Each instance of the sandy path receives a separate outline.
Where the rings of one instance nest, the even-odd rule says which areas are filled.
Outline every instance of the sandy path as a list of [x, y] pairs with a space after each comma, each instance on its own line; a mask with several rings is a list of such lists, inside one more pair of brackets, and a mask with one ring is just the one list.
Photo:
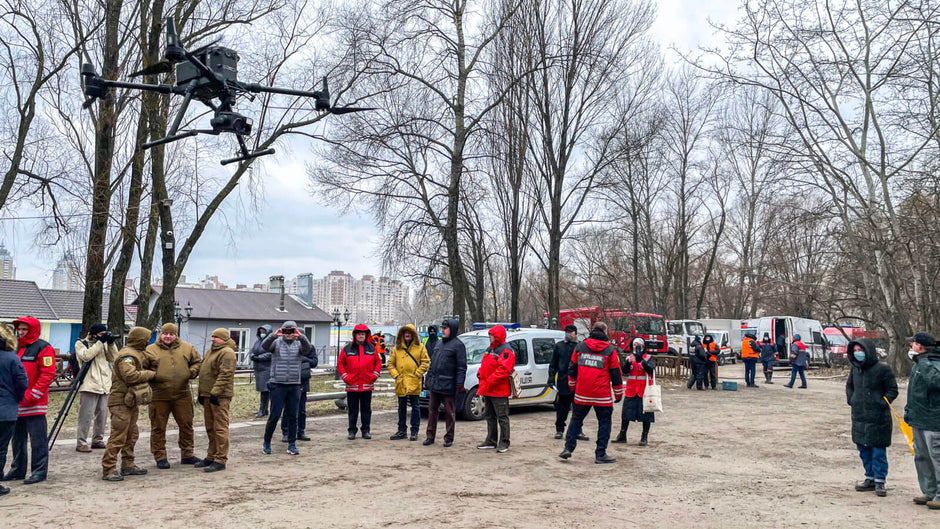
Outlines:
[[[307, 428], [313, 441], [300, 444], [301, 456], [290, 457], [278, 441], [275, 455], [265, 456], [260, 452], [261, 422], [234, 428], [229, 466], [225, 472], [208, 474], [178, 465], [178, 451], [171, 447], [172, 470], [157, 471], [149, 454], [149, 439], [142, 439], [137, 448], [138, 464], [149, 468], [151, 474], [112, 484], [100, 480], [100, 450], [91, 455], [78, 454], [67, 441], [53, 451], [49, 481], [38, 485], [13, 484], [13, 493], [0, 499], [0, 514], [16, 529], [62, 527], [214, 527], [458, 527], [716, 527], [940, 527], [940, 512], [913, 505], [910, 498], [918, 493], [912, 459], [899, 432], [890, 451], [889, 495], [885, 499], [851, 489], [863, 474], [850, 434], [843, 380], [811, 380], [809, 390], [787, 389], [778, 384], [734, 392], [694, 392], [675, 385], [664, 390], [666, 410], [654, 424], [649, 448], [636, 447], [640, 428], [630, 430], [628, 445], [611, 445], [618, 464], [601, 466], [593, 464], [593, 442], [580, 445], [569, 463], [556, 459], [562, 442], [552, 439], [554, 415], [547, 407], [512, 412], [513, 448], [507, 455], [473, 449], [484, 436], [485, 424], [458, 421], [456, 445], [424, 447], [417, 442], [387, 440], [395, 428], [395, 413], [377, 413], [371, 441], [345, 439], [345, 416], [317, 418]], [[204, 454], [206, 437], [197, 434], [197, 454]], [[585, 425], [589, 436], [597, 431], [592, 417]], [[722, 368], [728, 376], [741, 369], [737, 366]]]

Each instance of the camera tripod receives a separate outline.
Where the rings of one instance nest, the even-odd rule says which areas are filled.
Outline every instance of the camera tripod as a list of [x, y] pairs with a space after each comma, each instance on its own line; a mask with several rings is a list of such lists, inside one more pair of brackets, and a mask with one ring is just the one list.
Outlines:
[[49, 439], [49, 443], [48, 450], [51, 451], [56, 441], [57, 437], [72, 406], [79, 389], [92, 363], [93, 362], [86, 362], [81, 367], [77, 375], [71, 382], [68, 393], [48, 435]]

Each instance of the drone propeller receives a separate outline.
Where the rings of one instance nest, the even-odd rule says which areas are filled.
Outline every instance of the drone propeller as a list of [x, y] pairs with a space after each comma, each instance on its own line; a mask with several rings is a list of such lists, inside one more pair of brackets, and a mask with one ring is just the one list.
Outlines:
[[327, 112], [331, 113], [335, 115], [340, 115], [350, 113], [365, 111], [377, 110], [377, 107], [340, 107], [338, 108], [334, 107], [327, 109]]
[[172, 72], [173, 67], [173, 63], [166, 61], [160, 61], [130, 74], [129, 77], [137, 77], [145, 75], [149, 75]]

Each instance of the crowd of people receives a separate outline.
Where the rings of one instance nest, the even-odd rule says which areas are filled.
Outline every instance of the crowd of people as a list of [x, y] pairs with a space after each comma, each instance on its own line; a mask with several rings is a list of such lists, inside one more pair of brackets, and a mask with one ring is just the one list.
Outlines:
[[[171, 415], [179, 427], [180, 464], [214, 472], [226, 469], [229, 447], [229, 409], [233, 396], [237, 346], [225, 328], [214, 330], [209, 349], [201, 356], [191, 344], [180, 340], [176, 324], [164, 324], [151, 344], [152, 331], [141, 327], [131, 329], [122, 349], [104, 325], [96, 324], [75, 345], [76, 358], [84, 367], [80, 386], [76, 452], [87, 454], [102, 448], [102, 480], [117, 481], [149, 472], [135, 463], [139, 408], [146, 405], [151, 427], [150, 450], [158, 469], [171, 468], [166, 449], [166, 426]], [[390, 440], [418, 440], [421, 418], [418, 396], [427, 391], [430, 408], [423, 445], [435, 444], [440, 408], [445, 418], [444, 448], [454, 445], [457, 394], [466, 394], [467, 354], [455, 319], [444, 319], [439, 342], [434, 327], [423, 344], [414, 325], [400, 327], [391, 351], [364, 324], [354, 326], [351, 340], [338, 354], [337, 371], [347, 390], [348, 440], [371, 439], [372, 396], [383, 365], [381, 354], [388, 353], [387, 368], [398, 398], [398, 424]], [[605, 464], [617, 461], [607, 453], [616, 403], [622, 403], [620, 430], [613, 443], [626, 443], [630, 421], [643, 424], [639, 445], [646, 446], [655, 414], [644, 409], [644, 395], [656, 368], [642, 338], [635, 339], [623, 364], [603, 322], [596, 322], [587, 339], [579, 342], [575, 326], [566, 326], [564, 339], [555, 344], [549, 368], [549, 386], [557, 391], [555, 439], [564, 439], [563, 460], [571, 458], [579, 441], [588, 441], [581, 428], [592, 408], [598, 421], [594, 463]], [[48, 391], [55, 374], [54, 349], [40, 338], [41, 326], [37, 319], [28, 316], [0, 326], [0, 479], [34, 484], [46, 479], [48, 467], [47, 429]], [[299, 455], [296, 440], [305, 440], [305, 407], [311, 371], [318, 363], [317, 352], [294, 322], [286, 321], [277, 330], [267, 324], [258, 329], [258, 340], [250, 352], [261, 402], [256, 417], [266, 417], [262, 453], [272, 454], [271, 441], [279, 423], [288, 454]], [[899, 394], [892, 368], [881, 362], [870, 339], [849, 342], [851, 369], [846, 385], [846, 399], [851, 409], [852, 433], [866, 476], [854, 489], [885, 497], [892, 428], [891, 404]], [[940, 348], [932, 335], [921, 332], [912, 337], [909, 355], [913, 362], [904, 419], [912, 428], [916, 470], [922, 495], [913, 502], [940, 510], [940, 387]], [[513, 395], [515, 352], [507, 343], [507, 328], [497, 324], [488, 330], [490, 344], [477, 371], [477, 393], [483, 400], [487, 436], [476, 448], [504, 453], [510, 450], [509, 399]], [[756, 362], [762, 362], [766, 383], [772, 384], [773, 369], [784, 341], [747, 334], [741, 346], [747, 385], [755, 387]], [[717, 387], [717, 346], [709, 334], [693, 343], [691, 388]], [[796, 335], [790, 349], [791, 388], [799, 374], [805, 389], [806, 347]], [[202, 406], [208, 446], [205, 458], [195, 457], [194, 441], [195, 406]], [[11, 440], [13, 456], [9, 472], [2, 474]], [[103, 438], [108, 416], [112, 426], [106, 443]], [[10, 489], [0, 485], [0, 496]], [[190, 387], [197, 380], [195, 397]]]

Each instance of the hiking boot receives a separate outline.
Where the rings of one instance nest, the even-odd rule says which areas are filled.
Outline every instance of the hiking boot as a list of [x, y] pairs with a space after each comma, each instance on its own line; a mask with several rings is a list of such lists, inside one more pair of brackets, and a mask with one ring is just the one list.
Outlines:
[[876, 482], [874, 487], [875, 495], [881, 497], [886, 497], [886, 484], [883, 482]]
[[348, 433], [347, 438], [349, 440], [354, 440], [356, 437], [356, 433], [354, 432], [350, 432], [352, 433]]
[[115, 482], [120, 481], [124, 481], [124, 477], [120, 473], [115, 470], [109, 473], [103, 473], [102, 480]]
[[925, 503], [927, 507], [932, 510], [936, 510], [940, 509], [940, 501], [929, 501]]
[[572, 452], [566, 449], [564, 449], [559, 455], [560, 458], [566, 460], [572, 457]]
[[299, 451], [294, 444], [290, 444], [288, 447], [287, 452], [290, 455], [299, 455], [300, 453]]
[[148, 473], [147, 469], [142, 468], [137, 466], [121, 469], [121, 476], [129, 476], [145, 475]]
[[913, 502], [918, 505], [926, 505], [929, 500], [925, 497], [923, 496], [913, 497]]
[[648, 444], [648, 435], [646, 434], [642, 434], [640, 442], [639, 440], [638, 446], [647, 446]]
[[478, 444], [476, 448], [482, 450], [492, 449], [496, 449], [496, 445], [492, 443], [488, 442], [484, 442], [479, 445]]
[[212, 465], [214, 461], [207, 459], [202, 459], [193, 465], [195, 469], [196, 468], [206, 468]]
[[361, 435], [363, 439], [369, 440], [372, 438], [370, 432], [366, 431], [362, 431]]
[[185, 465], [194, 465], [199, 462], [203, 460], [194, 456], [189, 456], [191, 457], [183, 458], [181, 459], [180, 464]]
[[213, 462], [203, 470], [205, 471], [203, 472], [215, 472], [223, 470], [225, 470], [225, 465], [217, 462]]
[[614, 443], [626, 443], [626, 432], [625, 430], [621, 430], [616, 438], [611, 442]]
[[604, 455], [596, 456], [595, 461], [596, 464], [608, 464], [616, 462], [616, 458], [613, 457], [606, 454], [602, 454]]
[[390, 440], [402, 440], [406, 438], [407, 436], [405, 432], [401, 431], [400, 431], [395, 434], [389, 437]]
[[156, 462], [156, 465], [158, 469], [170, 469], [171, 467], [167, 459], [163, 459]]
[[426, 446], [433, 445], [435, 441], [433, 438], [428, 438], [421, 444], [424, 446]]
[[583, 441], [589, 441], [589, 437], [582, 433], [577, 436], [577, 438], [578, 440]]
[[874, 491], [876, 486], [875, 482], [871, 479], [866, 478], [863, 482], [855, 485], [855, 490], [859, 492], [867, 492]]
[[270, 443], [264, 443], [263, 446], [262, 450], [263, 454], [269, 455], [272, 454]]
[[298, 433], [296, 439], [299, 441], [311, 441], [311, 438], [303, 433]]
[[97, 441], [92, 443], [91, 448], [94, 449], [105, 449], [107, 448], [107, 444], [105, 442], [101, 441]]
[[564, 432], [556, 432], [554, 436], [554, 439], [562, 439], [564, 436]]
[[418, 434], [416, 433], [412, 433], [409, 438], [409, 441], [417, 441], [418, 439]]
[[76, 452], [85, 453], [91, 453], [92, 451], [91, 447], [87, 445], [78, 445], [76, 448]]

